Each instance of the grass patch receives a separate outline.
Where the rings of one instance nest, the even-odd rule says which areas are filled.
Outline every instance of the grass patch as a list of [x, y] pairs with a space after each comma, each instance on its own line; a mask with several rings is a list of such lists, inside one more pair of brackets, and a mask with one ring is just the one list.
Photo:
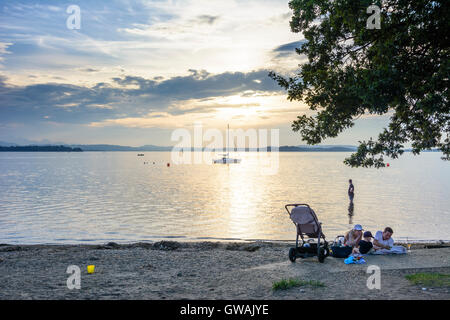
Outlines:
[[286, 290], [294, 287], [309, 286], [315, 288], [321, 287], [325, 287], [325, 284], [319, 281], [315, 280], [310, 280], [308, 281], [299, 279], [291, 278], [289, 279], [283, 279], [279, 281], [273, 283], [272, 288], [274, 291], [281, 290]]
[[414, 274], [406, 275], [405, 278], [415, 285], [420, 285], [432, 287], [450, 287], [450, 274], [430, 273], [418, 273]]

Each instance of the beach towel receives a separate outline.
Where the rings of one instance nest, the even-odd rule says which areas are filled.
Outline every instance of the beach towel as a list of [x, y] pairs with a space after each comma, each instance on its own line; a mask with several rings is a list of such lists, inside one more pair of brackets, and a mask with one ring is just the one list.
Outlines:
[[386, 249], [380, 249], [373, 252], [372, 254], [406, 254], [407, 252], [406, 248], [402, 246], [393, 246], [390, 250]]

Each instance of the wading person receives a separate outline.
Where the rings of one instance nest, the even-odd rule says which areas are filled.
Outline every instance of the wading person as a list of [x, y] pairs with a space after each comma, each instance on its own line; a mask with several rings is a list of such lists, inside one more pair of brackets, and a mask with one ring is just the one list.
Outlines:
[[354, 186], [352, 182], [352, 179], [350, 179], [349, 182], [348, 195], [351, 203], [353, 202], [354, 194]]

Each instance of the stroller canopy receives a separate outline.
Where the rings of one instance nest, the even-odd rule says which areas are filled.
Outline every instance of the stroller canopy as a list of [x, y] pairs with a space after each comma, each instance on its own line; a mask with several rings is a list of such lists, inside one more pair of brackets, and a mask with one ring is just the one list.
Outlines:
[[291, 209], [290, 214], [291, 219], [297, 227], [297, 231], [299, 235], [304, 234], [311, 238], [315, 238], [319, 237], [319, 232], [321, 229], [319, 222], [315, 213], [309, 206], [305, 205], [298, 205]]

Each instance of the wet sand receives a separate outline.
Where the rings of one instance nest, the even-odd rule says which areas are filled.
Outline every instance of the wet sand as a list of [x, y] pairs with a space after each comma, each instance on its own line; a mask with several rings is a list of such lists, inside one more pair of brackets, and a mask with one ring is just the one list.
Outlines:
[[[121, 245], [113, 243], [102, 245], [0, 245], [0, 299], [174, 299], [404, 299], [450, 299], [450, 287], [425, 288], [410, 284], [405, 275], [420, 272], [436, 272], [450, 274], [450, 248], [448, 244], [427, 245], [435, 248], [424, 248], [423, 244], [413, 246], [411, 252], [405, 255], [366, 256], [367, 265], [345, 265], [342, 259], [328, 257], [322, 265], [316, 258], [299, 259], [293, 264], [288, 259], [288, 251], [292, 244], [263, 242], [235, 243], [213, 242], [186, 243], [163, 241], [154, 243], [140, 243]], [[284, 278], [296, 278], [306, 280], [319, 280], [325, 287], [306, 286], [276, 291], [272, 290], [272, 284]], [[68, 290], [66, 281], [70, 275], [66, 273], [68, 265], [78, 265], [81, 270], [81, 289]], [[366, 285], [369, 276], [366, 272], [369, 265], [378, 265], [381, 269], [381, 289], [369, 290]], [[94, 264], [96, 269], [94, 274], [87, 274], [86, 266]]]

